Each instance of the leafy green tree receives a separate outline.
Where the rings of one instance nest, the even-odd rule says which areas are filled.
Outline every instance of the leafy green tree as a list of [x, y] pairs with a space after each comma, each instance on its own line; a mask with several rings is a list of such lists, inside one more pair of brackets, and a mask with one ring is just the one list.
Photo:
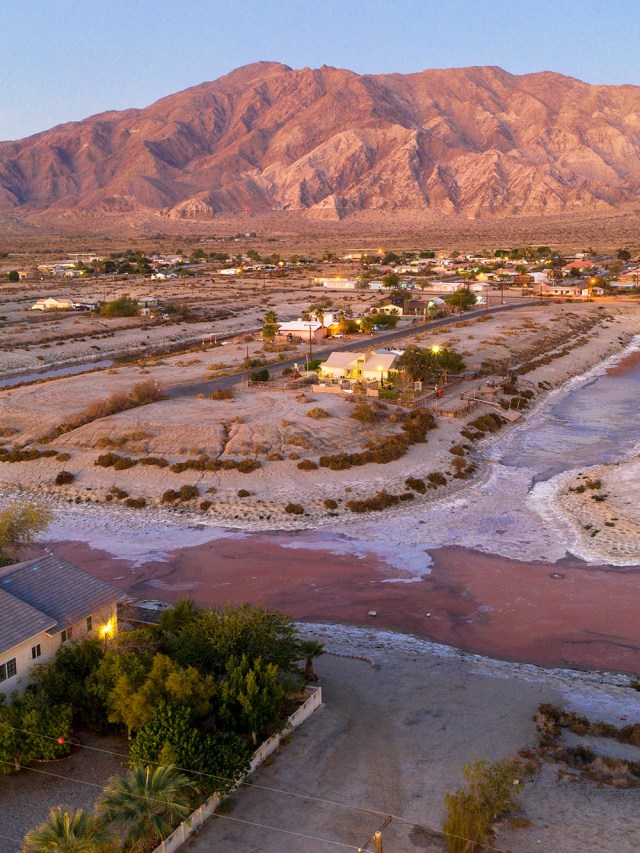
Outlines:
[[122, 675], [116, 682], [109, 695], [110, 721], [125, 724], [130, 737], [132, 732], [137, 730], [151, 719], [159, 703], [163, 700], [189, 707], [194, 718], [199, 719], [203, 718], [209, 713], [214, 692], [214, 681], [211, 675], [202, 675], [192, 666], [182, 669], [164, 654], [156, 654], [153, 658], [151, 667], [142, 680], [127, 674]]
[[23, 550], [37, 542], [37, 536], [47, 528], [53, 517], [51, 512], [46, 508], [35, 503], [25, 503], [15, 502], [0, 511], [0, 566], [5, 566], [20, 560]]
[[264, 664], [260, 657], [251, 661], [244, 655], [239, 659], [232, 657], [227, 662], [227, 679], [221, 682], [219, 689], [219, 717], [228, 729], [244, 731], [251, 734], [252, 741], [256, 746], [259, 735], [270, 735], [277, 727], [286, 696], [284, 689], [278, 681], [278, 668], [273, 664]]
[[289, 617], [276, 611], [261, 607], [254, 607], [247, 603], [239, 605], [230, 605], [222, 609], [200, 609], [190, 619], [186, 619], [176, 628], [170, 611], [162, 617], [160, 628], [167, 653], [182, 666], [190, 665], [211, 674], [220, 676], [225, 673], [228, 659], [233, 656], [238, 658], [245, 654], [250, 661], [259, 657], [267, 663], [274, 663], [281, 671], [289, 671], [297, 657], [297, 643], [295, 626]]
[[276, 311], [268, 311], [265, 315], [262, 330], [262, 336], [265, 341], [272, 342], [278, 333], [280, 327], [278, 321], [278, 317]]
[[80, 809], [73, 812], [62, 807], [55, 807], [50, 810], [48, 819], [26, 835], [23, 853], [112, 853], [117, 847], [117, 842], [112, 832], [106, 828], [99, 818]]
[[43, 694], [50, 706], [66, 703], [71, 704], [75, 715], [93, 727], [100, 729], [106, 725], [106, 719], [103, 704], [89, 688], [91, 677], [98, 667], [105, 653], [104, 642], [95, 636], [75, 643], [65, 643], [59, 647], [54, 658], [50, 661], [33, 668], [31, 674], [35, 689]]
[[466, 310], [477, 302], [476, 294], [465, 288], [461, 288], [461, 289], [444, 297], [444, 302], [454, 309]]
[[399, 276], [394, 272], [389, 272], [382, 277], [382, 281], [385, 288], [392, 289], [397, 288], [399, 281]]
[[174, 827], [188, 816], [191, 810], [191, 799], [194, 788], [193, 782], [170, 765], [153, 768], [136, 765], [126, 777], [115, 777], [110, 780], [98, 805], [98, 809], [107, 824], [121, 829], [130, 848], [134, 850], [142, 848], [148, 841], [159, 841], [170, 833]]
[[7, 275], [7, 280], [12, 283], [18, 282], [21, 279], [17, 270], [11, 270]]
[[301, 656], [305, 661], [305, 667], [304, 676], [307, 681], [317, 681], [318, 679], [313, 667], [313, 660], [318, 658], [325, 653], [325, 644], [317, 640], [310, 639], [299, 642], [299, 648]]
[[214, 791], [221, 794], [228, 792], [247, 771], [250, 763], [252, 751], [247, 741], [230, 732], [213, 735], [203, 734], [193, 725], [192, 716], [188, 708], [161, 702], [152, 719], [140, 729], [131, 745], [130, 753], [132, 762], [143, 764], [163, 764], [169, 762], [184, 771], [190, 771], [196, 774], [195, 782], [201, 794], [208, 795]]
[[[100, 311], [100, 315], [108, 317], [125, 317], [136, 316], [139, 311], [139, 302], [126, 294], [117, 299], [109, 302], [105, 305], [101, 306]], [[129, 268], [129, 272], [134, 271], [130, 264], [126, 264]], [[120, 271], [124, 271], [121, 266]]]
[[17, 771], [29, 765], [34, 759], [51, 760], [68, 754], [71, 732], [72, 710], [69, 704], [49, 706], [42, 694], [29, 691], [22, 696], [17, 697], [9, 704], [0, 704], [0, 773], [10, 773], [12, 768]]
[[631, 253], [628, 248], [620, 248], [617, 252], [617, 258], [621, 261], [626, 262], [631, 259]]

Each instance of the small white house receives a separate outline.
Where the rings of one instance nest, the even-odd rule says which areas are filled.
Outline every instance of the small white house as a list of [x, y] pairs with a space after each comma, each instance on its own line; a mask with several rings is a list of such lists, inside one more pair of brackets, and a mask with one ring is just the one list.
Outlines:
[[354, 278], [342, 278], [340, 277], [328, 278], [317, 277], [313, 279], [313, 284], [321, 286], [328, 289], [343, 290], [355, 290], [358, 283], [358, 280]]
[[0, 569], [0, 692], [8, 696], [15, 691], [21, 691], [27, 686], [32, 666], [51, 660], [62, 643], [88, 636], [111, 637], [117, 633], [117, 603], [128, 598], [122, 591], [52, 554], [39, 558]]
[[317, 320], [308, 320], [299, 319], [295, 321], [280, 323], [278, 331], [278, 337], [287, 337], [298, 338], [304, 341], [315, 340], [322, 340], [325, 335], [325, 325]]
[[37, 301], [31, 306], [29, 310], [38, 310], [42, 311], [53, 310], [70, 310], [74, 308], [74, 303], [68, 299], [58, 299], [54, 297], [47, 297]]

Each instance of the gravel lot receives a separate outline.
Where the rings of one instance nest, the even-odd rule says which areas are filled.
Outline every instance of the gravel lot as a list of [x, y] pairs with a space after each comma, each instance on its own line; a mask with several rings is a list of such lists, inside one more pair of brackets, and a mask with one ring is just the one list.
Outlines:
[[[2, 817], [0, 823], [0, 853], [16, 853], [20, 850], [25, 833], [45, 820], [52, 805], [67, 805], [77, 808], [92, 809], [109, 777], [123, 773], [123, 759], [115, 755], [90, 749], [78, 749], [69, 758], [54, 762], [36, 763], [30, 768], [19, 773], [0, 777], [0, 802], [2, 806]], [[126, 739], [118, 736], [99, 737], [92, 733], [84, 732], [79, 736], [84, 747], [92, 747], [116, 753], [127, 753]]]

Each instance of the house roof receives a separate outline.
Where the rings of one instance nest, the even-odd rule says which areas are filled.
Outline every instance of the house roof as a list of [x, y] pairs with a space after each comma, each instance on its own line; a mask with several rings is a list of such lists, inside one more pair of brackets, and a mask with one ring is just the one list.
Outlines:
[[[0, 569], [0, 591], [9, 596], [10, 608], [5, 612], [5, 607], [0, 607], [0, 638], [4, 638], [6, 618], [7, 629], [12, 622], [23, 617], [28, 620], [27, 636], [31, 636], [32, 618], [48, 620], [48, 626], [40, 629], [55, 634], [106, 605], [127, 598], [122, 591], [52, 554], [40, 558]], [[24, 610], [25, 604], [30, 610]]]
[[304, 331], [309, 332], [310, 329], [314, 333], [323, 327], [323, 324], [316, 320], [307, 321], [303, 320], [297, 320], [281, 323], [279, 325], [279, 332]]
[[373, 350], [366, 352], [332, 352], [322, 366], [332, 368], [340, 368], [348, 370], [359, 368], [360, 370], [375, 371], [383, 370], [387, 371], [391, 368], [397, 357], [395, 353], [385, 350]]
[[55, 626], [56, 620], [0, 588], [0, 655], [4, 652], [27, 640], [43, 631], [47, 631]]

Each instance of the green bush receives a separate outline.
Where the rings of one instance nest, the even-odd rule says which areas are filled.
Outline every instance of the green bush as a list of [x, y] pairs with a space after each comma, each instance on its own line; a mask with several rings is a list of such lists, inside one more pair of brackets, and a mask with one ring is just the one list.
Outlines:
[[250, 378], [252, 382], [257, 382], [257, 383], [269, 381], [270, 377], [269, 369], [265, 368], [261, 368], [250, 373]]
[[184, 485], [180, 487], [178, 494], [181, 501], [186, 501], [191, 500], [199, 496], [199, 491], [197, 487], [193, 485]]
[[521, 774], [520, 768], [514, 762], [499, 762], [491, 765], [484, 761], [477, 761], [473, 764], [465, 766], [463, 771], [467, 786], [445, 796], [446, 815], [443, 826], [443, 830], [449, 853], [468, 853], [481, 850], [493, 840], [493, 824], [516, 806], [518, 789], [514, 784]]
[[64, 485], [72, 483], [75, 479], [75, 475], [69, 471], [63, 470], [58, 473], [54, 481], [56, 485]]

